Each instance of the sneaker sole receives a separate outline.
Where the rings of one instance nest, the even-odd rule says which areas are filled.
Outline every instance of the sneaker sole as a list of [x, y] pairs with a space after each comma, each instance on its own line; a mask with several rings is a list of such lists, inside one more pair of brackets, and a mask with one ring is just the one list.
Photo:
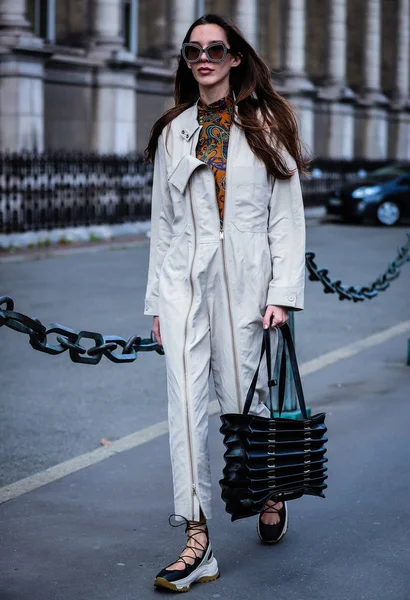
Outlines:
[[160, 577], [157, 577], [154, 582], [154, 586], [168, 589], [177, 592], [185, 592], [189, 591], [194, 583], [204, 583], [217, 580], [220, 576], [216, 559], [212, 558], [211, 562], [208, 564], [198, 568], [197, 571], [184, 579], [176, 582], [170, 582], [164, 578]]
[[283, 538], [286, 534], [288, 530], [288, 508], [286, 511], [286, 517], [284, 526], [283, 530], [281, 534], [277, 540], [265, 540], [261, 535], [259, 528], [259, 516], [256, 526], [257, 532], [260, 539], [263, 544], [267, 544], [270, 545], [279, 543]]

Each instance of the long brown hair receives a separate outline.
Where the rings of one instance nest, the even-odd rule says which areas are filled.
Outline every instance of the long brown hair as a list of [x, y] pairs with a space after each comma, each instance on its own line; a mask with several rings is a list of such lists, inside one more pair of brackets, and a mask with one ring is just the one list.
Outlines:
[[[192, 30], [199, 25], [212, 24], [219, 25], [225, 31], [228, 42], [233, 54], [241, 56], [241, 63], [230, 71], [230, 85], [234, 93], [239, 119], [234, 119], [235, 124], [244, 131], [249, 145], [254, 154], [265, 164], [268, 173], [279, 179], [289, 179], [294, 171], [288, 168], [280, 150], [283, 146], [295, 160], [297, 170], [303, 173], [307, 165], [298, 131], [298, 124], [290, 103], [276, 92], [272, 86], [269, 68], [245, 39], [239, 29], [227, 17], [217, 14], [206, 14], [194, 22], [189, 29], [183, 41], [189, 42]], [[199, 86], [181, 54], [176, 73], [174, 91], [175, 106], [167, 111], [153, 126], [145, 155], [147, 161], [154, 162], [158, 139], [162, 131], [171, 121], [197, 101], [199, 96]]]

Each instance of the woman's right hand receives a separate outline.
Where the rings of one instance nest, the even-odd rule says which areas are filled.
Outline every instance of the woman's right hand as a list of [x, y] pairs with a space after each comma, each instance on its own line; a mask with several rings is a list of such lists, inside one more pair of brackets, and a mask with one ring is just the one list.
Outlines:
[[152, 330], [154, 334], [159, 345], [162, 347], [162, 342], [160, 332], [160, 325], [159, 316], [154, 316], [153, 321], [153, 325]]

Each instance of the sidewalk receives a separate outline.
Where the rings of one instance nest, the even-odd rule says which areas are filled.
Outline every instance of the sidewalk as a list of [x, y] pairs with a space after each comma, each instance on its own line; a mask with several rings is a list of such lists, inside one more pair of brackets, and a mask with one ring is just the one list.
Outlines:
[[[256, 538], [255, 519], [231, 523], [220, 499], [218, 481], [221, 472], [223, 447], [218, 429], [219, 417], [210, 418], [210, 441], [214, 494], [214, 517], [210, 523], [210, 532], [222, 575], [218, 581], [191, 588], [191, 598], [233, 600], [329, 600], [408, 600], [410, 585], [410, 478], [408, 466], [410, 462], [409, 426], [410, 422], [410, 368], [405, 366], [406, 334], [304, 378], [306, 395], [313, 412], [326, 410], [329, 433], [329, 486], [326, 499], [305, 498], [290, 504], [290, 532], [278, 547], [263, 547]], [[156, 572], [175, 558], [184, 545], [183, 528], [173, 530], [168, 526], [167, 517], [173, 511], [167, 435], [120, 454], [0, 505], [2, 551], [0, 559], [0, 600], [145, 600], [162, 597], [151, 585]]]
[[[96, 225], [61, 228], [51, 230], [29, 231], [22, 233], [0, 234], [0, 254], [9, 251], [17, 252], [26, 251], [36, 252], [59, 248], [70, 248], [78, 246], [94, 246], [110, 242], [127, 242], [131, 239], [149, 239], [151, 225], [150, 220], [108, 225]], [[327, 214], [324, 206], [305, 207], [305, 216], [307, 220], [323, 218]]]

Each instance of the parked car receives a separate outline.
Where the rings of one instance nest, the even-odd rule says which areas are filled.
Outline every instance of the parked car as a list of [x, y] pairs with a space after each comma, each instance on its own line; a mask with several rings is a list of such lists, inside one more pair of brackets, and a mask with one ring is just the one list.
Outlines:
[[391, 226], [397, 224], [402, 218], [410, 218], [410, 170], [397, 165], [391, 165], [369, 173], [367, 177], [346, 185], [337, 190], [333, 190], [327, 199], [326, 206], [328, 215], [340, 215], [345, 221], [360, 221], [366, 218], [373, 219], [385, 226]]

